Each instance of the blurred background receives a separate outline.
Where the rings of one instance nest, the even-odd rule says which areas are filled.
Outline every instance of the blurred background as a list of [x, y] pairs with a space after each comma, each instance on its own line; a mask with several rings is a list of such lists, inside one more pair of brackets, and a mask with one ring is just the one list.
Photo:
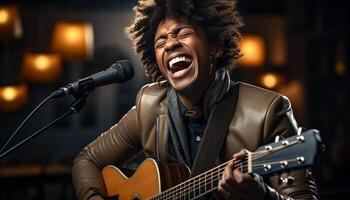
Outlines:
[[[30, 112], [46, 97], [54, 90], [78, 79], [107, 68], [119, 59], [129, 59], [134, 66], [135, 74], [133, 79], [124, 84], [114, 84], [97, 89], [89, 95], [87, 105], [80, 113], [71, 116], [43, 133], [0, 160], [0, 199], [76, 199], [71, 182], [70, 169], [73, 158], [82, 148], [119, 120], [133, 104], [137, 91], [149, 80], [144, 76], [138, 56], [134, 54], [129, 41], [124, 38], [123, 29], [132, 19], [132, 7], [136, 4], [137, 0], [101, 0], [97, 1], [79, 0], [0, 0], [0, 148]], [[241, 47], [244, 54], [232, 74], [233, 79], [246, 82], [277, 91], [289, 97], [292, 103], [295, 116], [300, 126], [319, 129], [327, 148], [321, 161], [315, 168], [317, 182], [322, 198], [335, 200], [346, 199], [350, 194], [350, 174], [346, 169], [350, 169], [350, 134], [346, 134], [350, 126], [349, 90], [350, 82], [350, 37], [349, 18], [350, 2], [346, 0], [329, 1], [323, 0], [242, 0], [237, 4], [245, 22]], [[74, 99], [69, 97], [49, 101], [16, 136], [7, 149], [67, 111]]]

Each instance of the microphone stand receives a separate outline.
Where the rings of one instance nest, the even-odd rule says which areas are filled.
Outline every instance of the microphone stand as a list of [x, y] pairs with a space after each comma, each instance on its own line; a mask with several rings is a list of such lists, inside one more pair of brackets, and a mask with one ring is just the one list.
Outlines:
[[36, 136], [43, 132], [47, 129], [56, 124], [70, 115], [74, 113], [76, 113], [80, 112], [82, 108], [86, 105], [86, 100], [89, 93], [89, 92], [90, 91], [75, 95], [74, 94], [75, 99], [71, 104], [69, 107], [69, 111], [68, 111], [57, 118], [47, 125], [42, 128], [23, 140], [6, 151], [0, 155], [0, 159], [1, 159], [20, 146]]

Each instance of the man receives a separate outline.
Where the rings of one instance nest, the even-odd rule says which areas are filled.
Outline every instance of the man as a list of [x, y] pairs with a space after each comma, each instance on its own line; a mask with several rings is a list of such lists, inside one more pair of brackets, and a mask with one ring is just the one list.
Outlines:
[[[101, 199], [106, 194], [100, 171], [105, 165], [112, 164], [121, 166], [125, 163], [134, 155], [141, 151], [147, 156], [163, 162], [176, 162], [192, 166], [213, 106], [220, 100], [225, 98], [233, 85], [239, 87], [236, 108], [219, 155], [218, 161], [222, 163], [233, 157], [239, 159], [245, 155], [243, 148], [253, 151], [261, 145], [272, 142], [276, 135], [288, 136], [296, 133], [296, 125], [288, 99], [280, 94], [242, 83], [233, 83], [230, 79], [227, 71], [241, 55], [237, 44], [240, 38], [239, 29], [242, 23], [235, 6], [236, 0], [140, 0], [135, 9], [135, 18], [132, 24], [126, 29], [126, 33], [133, 43], [137, 53], [141, 54], [142, 62], [150, 79], [157, 84], [146, 85], [140, 91], [137, 97], [135, 106], [114, 126], [86, 147], [75, 159], [72, 172], [73, 180], [79, 199]], [[297, 170], [284, 174], [274, 176], [264, 180], [257, 175], [245, 174], [236, 169], [232, 161], [226, 167], [221, 179], [218, 184], [218, 189], [215, 195], [211, 195], [207, 198], [260, 200], [269, 199], [317, 199], [318, 197], [312, 175], [304, 170]], [[294, 183], [287, 183], [279, 180], [287, 175], [294, 176]]]

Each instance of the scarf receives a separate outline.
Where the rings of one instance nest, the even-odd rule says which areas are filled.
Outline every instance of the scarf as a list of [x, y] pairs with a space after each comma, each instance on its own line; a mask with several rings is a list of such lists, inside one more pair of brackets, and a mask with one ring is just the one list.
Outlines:
[[[181, 106], [177, 95], [175, 90], [171, 87], [169, 87], [167, 93], [167, 99], [168, 121], [168, 128], [167, 149], [169, 156], [172, 160], [186, 165], [192, 167], [193, 162], [191, 154], [191, 150], [189, 138], [187, 136], [187, 130], [183, 115], [181, 111]], [[203, 116], [207, 122], [213, 106], [218, 101], [229, 91], [230, 85], [230, 78], [227, 70], [223, 68], [219, 68], [216, 72], [214, 79], [208, 88], [205, 92], [202, 98], [202, 106]]]

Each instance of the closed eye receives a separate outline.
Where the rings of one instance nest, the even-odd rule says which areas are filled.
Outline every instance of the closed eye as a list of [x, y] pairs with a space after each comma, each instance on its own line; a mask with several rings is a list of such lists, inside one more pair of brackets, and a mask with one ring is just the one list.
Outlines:
[[183, 39], [191, 36], [194, 32], [195, 31], [190, 31], [192, 32], [188, 32], [180, 33], [178, 35], [178, 39]]
[[163, 48], [165, 46], [166, 42], [166, 38], [158, 38], [160, 39], [156, 39], [158, 40], [156, 41], [154, 46], [155, 46], [156, 49]]
[[187, 27], [185, 28], [183, 28], [178, 32], [177, 37], [179, 39], [183, 39], [189, 37], [196, 32], [195, 31], [193, 28]]
[[155, 41], [154, 48], [157, 49], [163, 48], [166, 44], [167, 40], [167, 36], [170, 35], [175, 35], [176, 38], [180, 40], [183, 39], [187, 38], [191, 36], [195, 33], [195, 30], [190, 26], [185, 26], [181, 27], [182, 26], [175, 28], [175, 30], [171, 32], [170, 32], [166, 35], [161, 36]]

